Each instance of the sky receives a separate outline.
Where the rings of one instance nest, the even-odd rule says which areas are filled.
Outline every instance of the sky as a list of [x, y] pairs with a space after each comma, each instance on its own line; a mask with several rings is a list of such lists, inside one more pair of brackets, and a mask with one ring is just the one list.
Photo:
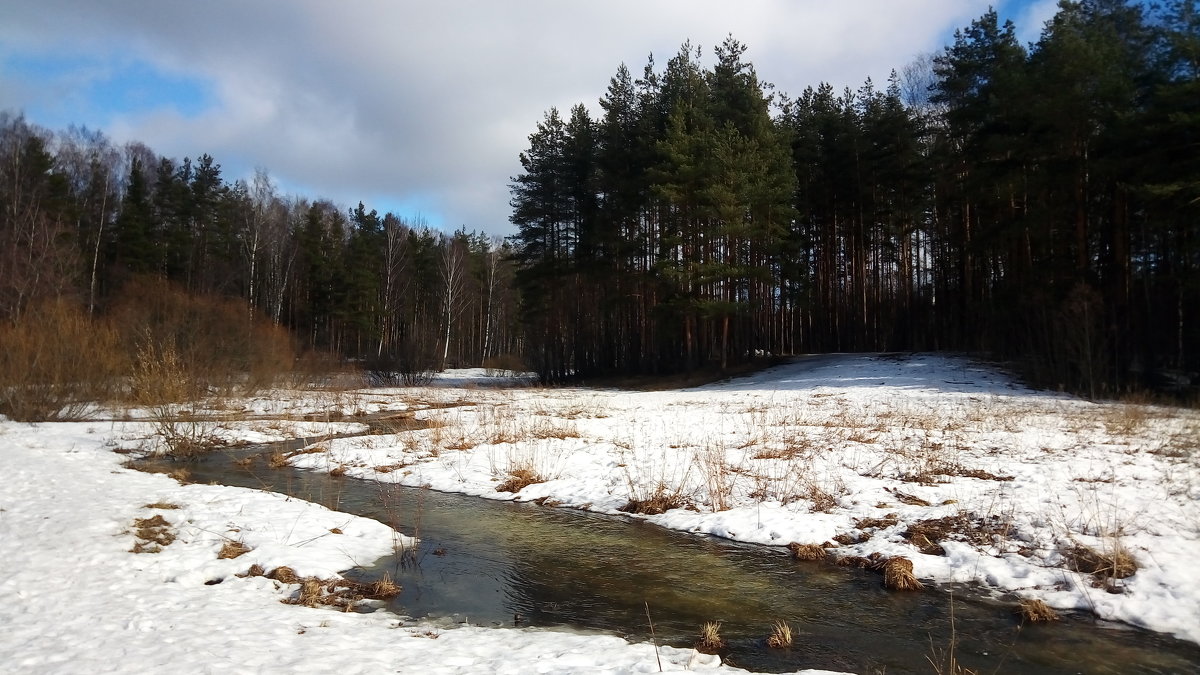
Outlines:
[[56, 131], [74, 124], [102, 131], [115, 142], [141, 141], [160, 154], [177, 160], [209, 153], [221, 164], [226, 181], [252, 177], [256, 169], [266, 169], [281, 193], [395, 213], [448, 231], [463, 227], [496, 235], [511, 234], [508, 184], [520, 171], [518, 156], [547, 109], [583, 103], [598, 114], [598, 101], [621, 62], [639, 75], [652, 53], [661, 68], [686, 40], [702, 47], [711, 65], [713, 48], [731, 34], [749, 47], [746, 56], [762, 79], [793, 95], [822, 82], [857, 88], [869, 77], [879, 84], [918, 55], [939, 50], [993, 4], [1003, 19], [1012, 19], [1023, 42], [1035, 41], [1057, 0], [606, 0], [597, 3], [560, 0], [209, 0], [202, 2], [124, 0], [5, 0], [0, 4], [0, 111], [23, 113], [28, 121]]

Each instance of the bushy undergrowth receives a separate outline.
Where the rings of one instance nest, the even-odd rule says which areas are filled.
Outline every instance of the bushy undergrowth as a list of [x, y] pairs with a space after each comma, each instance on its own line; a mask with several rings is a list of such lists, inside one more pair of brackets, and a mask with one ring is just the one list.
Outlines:
[[293, 367], [295, 353], [292, 339], [287, 330], [266, 320], [254, 318], [245, 302], [226, 298], [193, 295], [176, 286], [158, 280], [137, 280], [128, 284], [109, 314], [114, 324], [122, 327], [121, 348], [131, 354], [160, 353], [169, 346], [175, 353], [179, 368], [193, 387], [224, 392], [252, 392], [272, 385]]
[[19, 421], [77, 420], [91, 403], [119, 399], [138, 405], [161, 405], [191, 399], [205, 393], [248, 393], [273, 384], [293, 367], [294, 353], [291, 337], [285, 328], [252, 316], [248, 305], [236, 300], [195, 295], [162, 281], [136, 280], [128, 284], [104, 313], [91, 317], [76, 304], [63, 299], [36, 306], [0, 326], [0, 413]]
[[0, 325], [0, 413], [19, 421], [65, 420], [76, 419], [84, 412], [89, 402], [104, 399], [113, 391], [119, 375], [128, 369], [129, 359], [119, 348], [119, 334], [111, 322], [91, 319], [70, 302], [58, 301], [32, 308], [15, 321]]

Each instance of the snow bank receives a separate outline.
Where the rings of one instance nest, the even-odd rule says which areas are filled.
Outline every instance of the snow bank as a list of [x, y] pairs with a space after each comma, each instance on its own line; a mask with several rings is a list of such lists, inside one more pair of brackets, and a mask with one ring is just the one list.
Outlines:
[[[237, 577], [255, 563], [269, 570], [285, 564], [301, 575], [328, 577], [391, 552], [393, 545], [413, 543], [382, 524], [276, 494], [223, 486], [181, 485], [169, 478], [125, 469], [113, 449], [130, 436], [147, 435], [148, 426], [90, 423], [29, 425], [1, 423], [6, 479], [0, 487], [0, 591], [8, 601], [0, 604], [0, 659], [11, 672], [152, 672], [162, 669], [187, 672], [641, 673], [658, 671], [653, 647], [603, 635], [534, 630], [465, 628], [443, 631], [431, 625], [403, 621], [388, 613], [356, 614], [282, 604], [297, 588], [264, 577]], [[685, 649], [660, 649], [667, 670], [727, 670], [717, 660]], [[156, 523], [161, 516], [162, 545], [138, 539], [138, 523]], [[217, 553], [229, 541], [241, 541], [252, 550], [237, 558], [220, 560]], [[130, 552], [140, 542], [156, 552]]]

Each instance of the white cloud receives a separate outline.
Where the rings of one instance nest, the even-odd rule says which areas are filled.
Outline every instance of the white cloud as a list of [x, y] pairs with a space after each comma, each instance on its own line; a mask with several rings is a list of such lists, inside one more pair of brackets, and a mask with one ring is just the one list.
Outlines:
[[[989, 0], [863, 0], [834, 4], [821, 0], [729, 3], [717, 0], [562, 2], [558, 0], [433, 2], [234, 0], [195, 3], [77, 0], [32, 0], [0, 9], [0, 43], [10, 51], [61, 50], [112, 56], [134, 54], [170, 72], [184, 73], [211, 83], [215, 106], [193, 117], [162, 109], [125, 111], [108, 130], [117, 139], [139, 139], [169, 157], [210, 153], [230, 171], [249, 172], [263, 165], [285, 185], [301, 185], [347, 205], [371, 198], [421, 205], [433, 225], [507, 231], [508, 178], [519, 170], [517, 156], [544, 110], [583, 102], [593, 109], [621, 61], [638, 75], [651, 51], [661, 67], [686, 38], [704, 47], [706, 55], [730, 33], [746, 44], [760, 77], [793, 94], [822, 81], [855, 88], [868, 76], [880, 82], [918, 53], [940, 47], [946, 33], [985, 12]], [[3, 105], [20, 107], [23, 92], [0, 99]], [[88, 124], [91, 111], [79, 110], [79, 122]]]

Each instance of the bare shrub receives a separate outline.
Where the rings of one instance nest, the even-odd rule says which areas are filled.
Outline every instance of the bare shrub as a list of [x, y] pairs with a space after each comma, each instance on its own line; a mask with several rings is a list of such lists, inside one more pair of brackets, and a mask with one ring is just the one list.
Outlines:
[[116, 332], [108, 322], [90, 319], [79, 309], [63, 300], [32, 308], [23, 315], [19, 322], [0, 325], [0, 412], [17, 421], [51, 421], [80, 419], [89, 403], [106, 398], [112, 391], [127, 362], [120, 351]]
[[155, 454], [168, 454], [175, 457], [189, 457], [203, 452], [214, 445], [208, 425], [197, 419], [193, 412], [182, 407], [180, 403], [196, 398], [199, 394], [199, 385], [181, 364], [173, 341], [156, 345], [148, 335], [138, 348], [137, 358], [130, 381], [132, 399], [147, 410], [157, 438], [162, 443], [151, 448]]
[[519, 356], [512, 354], [503, 354], [490, 357], [484, 360], [482, 365], [486, 370], [486, 374], [490, 377], [512, 374], [524, 373], [529, 371], [528, 367]]
[[250, 393], [274, 384], [294, 366], [294, 350], [292, 339], [286, 329], [267, 320], [255, 318], [250, 308], [240, 300], [213, 296], [193, 295], [165, 281], [150, 279], [136, 279], [124, 287], [110, 314], [115, 324], [137, 329], [122, 336], [127, 353], [135, 353], [147, 343], [174, 346], [180, 366], [197, 386], [228, 393], [233, 392]]

